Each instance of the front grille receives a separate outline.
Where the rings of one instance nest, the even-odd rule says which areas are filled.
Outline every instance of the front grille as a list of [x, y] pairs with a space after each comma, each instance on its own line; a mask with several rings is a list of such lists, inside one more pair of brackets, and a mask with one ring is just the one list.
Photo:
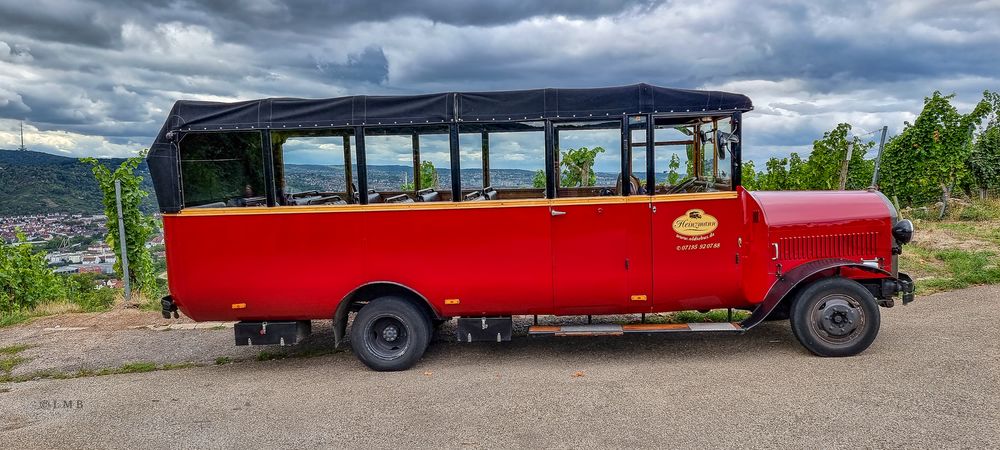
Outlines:
[[878, 238], [878, 232], [864, 232], [862, 233], [852, 233], [840, 234], [784, 237], [779, 239], [780, 258], [787, 260], [857, 256], [875, 256]]

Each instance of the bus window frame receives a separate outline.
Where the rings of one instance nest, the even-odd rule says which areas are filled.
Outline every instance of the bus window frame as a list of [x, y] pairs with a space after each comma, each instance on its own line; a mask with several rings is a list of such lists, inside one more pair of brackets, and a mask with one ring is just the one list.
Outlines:
[[[489, 122], [478, 121], [474, 122], [463, 122], [458, 124], [459, 130], [459, 141], [462, 135], [480, 134], [480, 150], [482, 177], [483, 182], [479, 189], [486, 189], [492, 185], [489, 173], [491, 166], [489, 160], [491, 156], [490, 144], [491, 134], [498, 133], [542, 133], [543, 145], [542, 149], [543, 157], [543, 166], [546, 172], [546, 179], [548, 170], [547, 145], [549, 139], [545, 120], [513, 120], [498, 122], [493, 121]], [[524, 129], [505, 129], [489, 130], [489, 127], [496, 127], [501, 124], [518, 124], [524, 126]], [[542, 199], [552, 199], [548, 192], [548, 180], [546, 180], [546, 187], [542, 189]], [[524, 200], [535, 201], [541, 198], [513, 198], [511, 199], [502, 199], [506, 202]], [[469, 187], [463, 187], [462, 194], [463, 199]], [[469, 128], [463, 131], [463, 127]], [[503, 192], [500, 188], [497, 192]]]
[[[618, 122], [621, 136], [619, 144], [620, 148], [619, 156], [620, 162], [619, 171], [624, 175], [626, 169], [630, 169], [630, 161], [626, 161], [626, 156], [630, 156], [630, 152], [627, 147], [629, 130], [626, 116], [615, 116], [613, 117], [593, 117], [546, 119], [545, 153], [546, 159], [546, 199], [553, 199], [559, 198], [557, 195], [561, 173], [559, 155], [557, 151], [559, 136], [557, 129], [559, 125], [585, 122], [604, 123]], [[618, 197], [630, 195], [630, 183], [623, 183], [621, 195], [613, 195], [607, 197]], [[613, 127], [596, 127], [594, 128], [576, 128], [576, 130], [613, 130]]]
[[232, 130], [225, 130], [221, 132], [208, 130], [195, 130], [179, 132], [175, 143], [178, 156], [176, 161], [178, 178], [178, 187], [182, 208], [189, 208], [196, 207], [199, 205], [191, 206], [186, 205], [186, 199], [184, 183], [183, 156], [183, 145], [184, 139], [190, 135], [217, 135], [234, 133], [243, 134], [258, 133], [261, 140], [260, 146], [261, 150], [262, 176], [263, 176], [265, 205], [269, 207], [273, 205], [271, 202], [275, 195], [272, 169], [268, 166], [271, 160], [270, 141], [265, 139], [266, 134], [269, 140], [269, 129], [252, 129], [244, 130], [234, 129]]
[[[647, 192], [643, 194], [631, 193], [631, 183], [623, 183], [621, 196], [642, 195], [656, 195], [655, 139], [656, 119], [668, 119], [687, 118], [698, 120], [708, 117], [714, 129], [714, 145], [715, 178], [718, 172], [718, 120], [731, 120], [731, 132], [737, 140], [728, 144], [730, 171], [730, 190], [735, 191], [742, 183], [742, 111], [736, 111], [728, 114], [716, 115], [711, 112], [701, 114], [683, 113], [644, 113], [602, 118], [567, 118], [532, 120], [527, 121], [543, 123], [544, 143], [544, 161], [546, 184], [543, 197], [549, 200], [557, 198], [559, 171], [557, 167], [559, 160], [555, 151], [558, 139], [557, 128], [560, 124], [578, 122], [591, 122], [600, 123], [619, 122], [621, 138], [620, 153], [620, 174], [633, 173], [630, 133], [634, 128], [630, 127], [629, 117], [641, 117], [645, 120], [646, 136], [645, 154]], [[193, 130], [180, 132], [177, 140], [178, 152], [182, 152], [184, 138], [192, 134], [256, 133], [260, 135], [266, 203], [268, 207], [282, 206], [278, 198], [276, 174], [273, 166], [275, 158], [271, 137], [272, 132], [285, 131], [263, 128], [246, 130], [204, 131]], [[365, 125], [326, 127], [310, 131], [338, 136], [340, 132], [354, 139], [354, 147], [346, 149], [353, 152], [357, 184], [356, 193], [367, 192], [368, 188], [365, 136], [367, 128], [404, 128], [412, 125]], [[493, 121], [469, 121], [440, 123], [427, 125], [447, 126], [449, 135], [450, 167], [452, 174], [461, 174], [461, 168], [459, 140], [460, 125], [486, 125], [498, 123]], [[460, 175], [451, 177], [452, 202], [463, 202]], [[701, 170], [703, 149], [700, 140], [700, 133], [695, 133], [695, 171]], [[183, 158], [177, 157], [181, 202], [185, 199], [184, 185]], [[413, 140], [414, 174], [418, 170], [420, 158], [416, 144], [418, 138]], [[358, 194], [358, 202], [354, 205], [368, 205], [367, 196]], [[489, 161], [484, 161], [480, 170], [489, 171]], [[488, 158], [488, 149], [483, 148], [484, 159]], [[483, 146], [488, 145], [488, 136], [483, 138]], [[484, 173], [484, 183], [490, 178]], [[411, 133], [400, 133], [400, 135], [414, 135]]]
[[[278, 177], [274, 170], [274, 149], [271, 132], [283, 133], [287, 135], [287, 139], [308, 137], [319, 138], [342, 138], [345, 161], [345, 195], [348, 197], [343, 199], [347, 205], [356, 205], [354, 195], [355, 191], [352, 179], [355, 175], [352, 167], [352, 162], [348, 156], [351, 151], [350, 139], [354, 136], [354, 127], [327, 127], [321, 128], [286, 130], [277, 130], [267, 129], [263, 130], [265, 138], [265, 156], [270, 172], [266, 181], [267, 186], [271, 189], [272, 195], [268, 195], [268, 207], [278, 207], [295, 206], [286, 204], [283, 193], [278, 190]], [[282, 167], [284, 163], [284, 151], [282, 147]], [[285, 176], [284, 166], [282, 168], [281, 177]], [[346, 205], [322, 205], [333, 207]], [[282, 179], [282, 186], [286, 185]]]
[[[718, 121], [728, 119], [732, 121], [730, 132], [737, 137], [737, 141], [729, 144], [730, 184], [729, 189], [722, 192], [736, 191], [738, 186], [742, 186], [742, 178], [741, 174], [742, 166], [742, 114], [739, 110], [728, 114], [716, 114], [709, 112], [697, 114], [687, 113], [647, 114], [652, 121], [647, 122], [650, 128], [647, 132], [647, 152], [651, 144], [655, 152], [656, 142], [649, 138], [651, 132], [655, 138], [656, 119], [691, 119], [691, 125], [696, 125], [696, 131], [692, 137], [694, 148], [692, 165], [697, 179], [703, 179], [704, 150], [701, 140], [700, 125], [709, 124], [713, 127], [713, 154], [714, 159], [713, 178], [718, 178], [719, 156], [718, 151]], [[652, 157], [647, 153], [647, 183], [651, 183], [655, 187], [655, 153]], [[710, 121], [704, 122], [705, 117], [712, 119]], [[650, 193], [655, 195], [655, 188]], [[675, 194], [658, 194], [661, 195], [676, 195]]]

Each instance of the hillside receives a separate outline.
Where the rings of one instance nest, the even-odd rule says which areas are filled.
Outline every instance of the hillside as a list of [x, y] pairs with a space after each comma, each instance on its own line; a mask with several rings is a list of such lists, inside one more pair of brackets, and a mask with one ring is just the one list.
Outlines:
[[[103, 214], [102, 197], [89, 165], [81, 163], [79, 159], [31, 151], [24, 152], [8, 150], [0, 150], [0, 216], [38, 214], [54, 212]], [[144, 177], [143, 188], [152, 193], [152, 189], [145, 164], [141, 164], [137, 172]], [[144, 201], [144, 209], [151, 212], [157, 208], [152, 194]], [[124, 160], [118, 158], [101, 160], [108, 166], [117, 166]]]

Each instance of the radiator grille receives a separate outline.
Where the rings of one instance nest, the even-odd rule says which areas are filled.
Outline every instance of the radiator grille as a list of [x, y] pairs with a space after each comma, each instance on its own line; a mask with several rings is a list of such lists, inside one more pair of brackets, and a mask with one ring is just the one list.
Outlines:
[[875, 256], [878, 238], [878, 232], [864, 232], [841, 234], [784, 237], [779, 239], [780, 258], [788, 260], [834, 257], [859, 256]]

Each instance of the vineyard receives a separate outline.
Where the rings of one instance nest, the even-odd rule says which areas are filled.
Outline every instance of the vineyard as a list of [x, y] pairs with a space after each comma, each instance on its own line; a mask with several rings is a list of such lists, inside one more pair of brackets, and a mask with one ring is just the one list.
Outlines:
[[[902, 132], [886, 141], [879, 168], [878, 188], [900, 207], [922, 207], [939, 203], [938, 218], [943, 218], [952, 198], [983, 199], [1000, 191], [1000, 93], [987, 91], [971, 111], [962, 114], [952, 103], [954, 96], [935, 92], [924, 101], [924, 107], [913, 123], [905, 123]], [[845, 189], [863, 189], [872, 185], [876, 162], [876, 142], [852, 135], [852, 125], [841, 123], [814, 142], [812, 152], [805, 158], [794, 152], [788, 158], [770, 158], [761, 171], [750, 160], [743, 164], [743, 185], [750, 190], [826, 190], [839, 188], [844, 161], [848, 162]]]

